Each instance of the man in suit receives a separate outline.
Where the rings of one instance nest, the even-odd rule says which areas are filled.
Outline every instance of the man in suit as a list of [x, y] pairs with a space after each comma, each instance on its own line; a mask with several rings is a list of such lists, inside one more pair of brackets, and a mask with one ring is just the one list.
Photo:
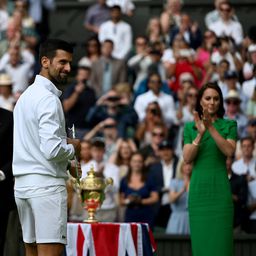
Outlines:
[[176, 170], [179, 158], [174, 154], [174, 149], [172, 143], [164, 139], [159, 145], [159, 151], [160, 161], [149, 166], [149, 175], [153, 175], [152, 176], [158, 189], [159, 195], [160, 195], [160, 199], [155, 208], [155, 226], [157, 227], [166, 228], [171, 212], [169, 197], [169, 188], [171, 179], [175, 178], [176, 174]]
[[1, 151], [0, 160], [0, 255], [3, 255], [3, 252], [7, 227], [8, 219], [10, 211], [15, 208], [14, 193], [13, 187], [14, 183], [12, 172], [12, 164], [13, 142], [13, 116], [11, 112], [0, 107], [0, 153]]
[[126, 82], [126, 70], [127, 68], [125, 63], [123, 60], [119, 60], [111, 56], [114, 48], [114, 43], [110, 40], [106, 40], [102, 43], [101, 50], [101, 57], [96, 61], [92, 65], [91, 83], [96, 92], [97, 96], [101, 96], [109, 91], [115, 85], [122, 82]]

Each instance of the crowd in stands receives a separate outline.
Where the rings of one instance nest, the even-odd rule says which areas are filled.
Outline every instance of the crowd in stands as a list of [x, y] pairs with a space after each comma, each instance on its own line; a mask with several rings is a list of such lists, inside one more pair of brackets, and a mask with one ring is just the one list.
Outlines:
[[[234, 232], [256, 233], [256, 64], [256, 26], [252, 26], [246, 34], [231, 2], [226, 0], [214, 0], [215, 9], [205, 15], [205, 28], [183, 11], [183, 0], [168, 0], [159, 16], [149, 17], [147, 28], [134, 38], [133, 31], [129, 21], [136, 13], [136, 5], [130, 0], [98, 0], [85, 13], [84, 26], [90, 35], [86, 43], [85, 53], [76, 64], [77, 68], [75, 76], [65, 88], [61, 98], [66, 119], [67, 127], [75, 126], [77, 137], [82, 141], [81, 160], [80, 158], [84, 178], [92, 165], [100, 175], [114, 178], [114, 186], [107, 188], [105, 200], [98, 214], [102, 221], [148, 222], [153, 229], [172, 234], [189, 234], [187, 201], [192, 165], [184, 163], [182, 157], [182, 141], [184, 124], [193, 120], [193, 112], [195, 108], [198, 91], [203, 84], [210, 82], [218, 84], [222, 91], [225, 104], [225, 118], [236, 120], [238, 125], [238, 139], [236, 155], [231, 159], [227, 159], [227, 169], [233, 195], [235, 213], [234, 224]], [[35, 1], [14, 0], [11, 7], [6, 3], [0, 6], [0, 106], [12, 111], [16, 101], [29, 85], [33, 78], [38, 64], [35, 55], [38, 45], [48, 34], [48, 28], [42, 28], [43, 17], [39, 20], [32, 15]], [[81, 206], [78, 192], [70, 180], [67, 184], [69, 193], [69, 221], [82, 221], [87, 214]], [[54, 9], [54, 1], [47, 0], [41, 8], [48, 10]]]

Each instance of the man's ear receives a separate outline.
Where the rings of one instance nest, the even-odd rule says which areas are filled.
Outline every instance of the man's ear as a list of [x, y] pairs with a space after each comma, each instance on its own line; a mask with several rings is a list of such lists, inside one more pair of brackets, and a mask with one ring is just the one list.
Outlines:
[[44, 55], [41, 59], [41, 65], [44, 69], [48, 69], [49, 64], [50, 62], [49, 58], [48, 58], [45, 56]]

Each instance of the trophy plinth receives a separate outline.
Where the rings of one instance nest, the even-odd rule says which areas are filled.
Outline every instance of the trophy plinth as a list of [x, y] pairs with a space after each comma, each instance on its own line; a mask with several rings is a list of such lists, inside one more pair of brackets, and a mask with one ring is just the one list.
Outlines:
[[97, 173], [95, 172], [93, 167], [91, 167], [90, 171], [87, 172], [87, 176], [86, 177], [81, 179], [79, 185], [81, 192], [82, 201], [84, 205], [85, 210], [88, 212], [88, 218], [84, 220], [84, 222], [93, 223], [99, 222], [98, 221], [95, 216], [97, 211], [101, 206], [105, 198], [105, 191], [104, 193], [105, 188], [109, 185], [113, 185], [113, 179], [111, 178], [104, 179], [103, 177], [97, 176]]

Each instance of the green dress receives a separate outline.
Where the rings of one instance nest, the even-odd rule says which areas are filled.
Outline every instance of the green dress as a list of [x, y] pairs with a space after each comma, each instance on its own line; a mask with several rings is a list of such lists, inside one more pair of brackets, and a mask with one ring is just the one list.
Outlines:
[[[233, 256], [233, 206], [230, 186], [227, 174], [226, 165], [226, 157], [219, 149], [208, 131], [206, 131], [200, 143], [197, 156], [194, 161], [192, 174], [189, 191], [189, 198], [188, 202], [191, 237], [193, 256]], [[237, 140], [237, 124], [234, 120], [218, 119], [213, 124], [217, 131], [226, 139]], [[194, 122], [190, 122], [185, 125], [184, 132], [184, 144], [191, 144], [197, 135], [197, 130]]]

